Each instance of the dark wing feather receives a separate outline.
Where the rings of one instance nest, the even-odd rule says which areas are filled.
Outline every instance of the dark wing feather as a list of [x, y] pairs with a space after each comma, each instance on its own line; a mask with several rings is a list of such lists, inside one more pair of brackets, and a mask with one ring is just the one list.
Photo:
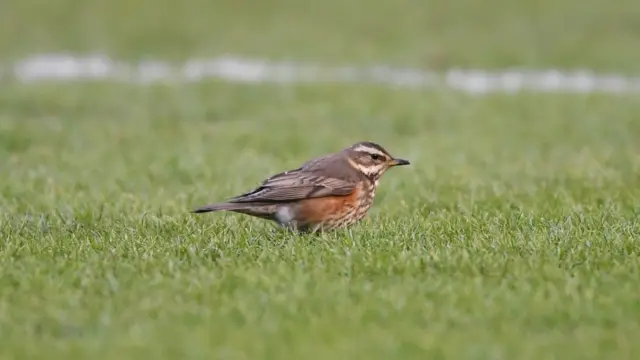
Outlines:
[[311, 172], [308, 173], [300, 169], [295, 170], [286, 172], [275, 175], [266, 180], [257, 188], [251, 191], [228, 200], [228, 202], [234, 203], [255, 202], [284, 202], [308, 198], [342, 195], [341, 196], [352, 194], [356, 184], [337, 178], [331, 178], [318, 175]]

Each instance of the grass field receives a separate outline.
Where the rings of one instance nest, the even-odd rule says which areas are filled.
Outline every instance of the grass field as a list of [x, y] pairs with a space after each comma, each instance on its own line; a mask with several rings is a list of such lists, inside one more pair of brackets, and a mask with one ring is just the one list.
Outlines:
[[454, 67], [498, 68], [511, 67], [587, 68], [603, 71], [639, 73], [640, 48], [637, 44], [640, 31], [640, 8], [635, 0], [487, 0], [480, 2], [472, 0], [355, 0], [351, 1], [271, 0], [252, 1], [194, 0], [177, 1], [159, 0], [57, 0], [8, 1], [0, 15], [0, 55], [18, 57], [38, 52], [68, 50], [82, 52], [104, 51], [119, 58], [135, 59], [153, 57], [181, 59], [230, 53], [255, 57], [341, 64], [346, 62], [369, 63], [386, 63], [444, 69]]
[[[632, 359], [640, 357], [640, 265], [638, 237], [640, 233], [640, 102], [633, 96], [534, 94], [471, 96], [449, 91], [414, 91], [350, 85], [269, 86], [211, 83], [145, 86], [108, 83], [2, 84], [0, 100], [0, 358], [5, 359], [528, 359]], [[1, 38], [2, 53], [11, 58], [44, 51], [102, 51], [127, 58], [209, 56], [224, 52], [337, 62], [433, 63], [433, 54], [447, 53], [445, 66], [499, 67], [508, 65], [585, 67], [633, 72], [637, 70], [638, 26], [628, 21], [637, 7], [631, 2], [522, 2], [522, 8], [494, 0], [490, 4], [429, 2], [441, 15], [423, 15], [439, 23], [422, 23], [420, 1], [408, 1], [406, 13], [382, 0], [371, 2], [370, 19], [407, 16], [401, 27], [382, 24], [376, 39], [363, 34], [367, 17], [350, 4], [341, 13], [335, 3], [316, 9], [325, 23], [290, 2], [275, 10], [265, 2], [263, 15], [222, 3], [210, 22], [196, 1], [149, 10], [154, 20], [135, 18], [148, 1], [131, 1], [132, 13], [122, 13], [125, 1], [89, 2], [83, 10], [73, 10], [74, 1], [57, 2], [61, 8], [47, 9], [44, 1], [11, 2], [12, 18], [0, 11], [0, 26], [21, 30], [18, 39]], [[308, 237], [286, 234], [261, 221], [233, 214], [190, 215], [192, 207], [226, 198], [257, 185], [265, 176], [296, 166], [310, 157], [337, 150], [360, 139], [380, 142], [394, 154], [412, 161], [412, 166], [390, 170], [383, 179], [374, 208], [363, 222], [347, 231]], [[546, 41], [530, 48], [520, 25]], [[577, 10], [561, 27], [559, 9]], [[587, 27], [599, 35], [587, 37], [582, 30]], [[465, 21], [453, 21], [458, 8]], [[505, 9], [492, 15], [489, 8]]]

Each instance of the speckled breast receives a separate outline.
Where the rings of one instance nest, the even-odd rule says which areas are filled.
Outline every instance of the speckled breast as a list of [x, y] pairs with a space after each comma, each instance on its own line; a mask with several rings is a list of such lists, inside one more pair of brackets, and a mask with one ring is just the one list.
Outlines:
[[367, 213], [369, 209], [373, 203], [376, 191], [376, 187], [374, 182], [365, 181], [361, 184], [359, 189], [358, 194], [357, 200], [355, 206], [349, 209], [348, 214], [342, 218], [344, 219], [340, 226], [348, 226], [353, 224], [361, 220]]

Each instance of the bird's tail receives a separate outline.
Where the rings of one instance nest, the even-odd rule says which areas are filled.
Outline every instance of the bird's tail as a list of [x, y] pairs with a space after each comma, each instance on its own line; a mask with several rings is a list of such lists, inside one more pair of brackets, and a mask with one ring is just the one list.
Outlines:
[[247, 208], [247, 204], [237, 203], [230, 203], [226, 202], [224, 203], [217, 203], [203, 206], [192, 211], [192, 213], [203, 213], [217, 211], [232, 211], [241, 210]]

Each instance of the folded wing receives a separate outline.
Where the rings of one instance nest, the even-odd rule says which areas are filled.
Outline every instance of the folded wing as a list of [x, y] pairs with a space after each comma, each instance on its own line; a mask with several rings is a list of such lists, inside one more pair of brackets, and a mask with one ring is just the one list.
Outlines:
[[355, 184], [342, 179], [325, 177], [310, 173], [306, 173], [298, 169], [292, 171], [281, 173], [273, 176], [266, 180], [257, 188], [251, 191], [232, 198], [227, 201], [230, 203], [236, 203], [257, 202], [262, 203], [281, 202], [285, 202], [303, 199], [330, 196], [343, 196], [351, 194], [354, 190]]

